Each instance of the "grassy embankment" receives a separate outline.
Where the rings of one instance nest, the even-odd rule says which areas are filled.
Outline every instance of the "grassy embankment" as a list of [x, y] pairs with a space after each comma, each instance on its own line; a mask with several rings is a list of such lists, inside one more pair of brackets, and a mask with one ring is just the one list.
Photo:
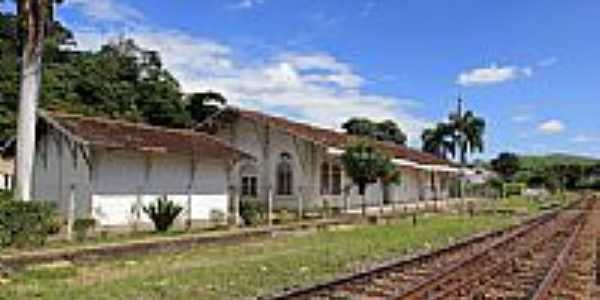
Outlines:
[[[0, 299], [205, 299], [234, 299], [264, 294], [285, 287], [308, 284], [328, 279], [345, 272], [350, 272], [365, 265], [397, 257], [427, 248], [440, 247], [458, 239], [475, 233], [502, 227], [515, 222], [515, 218], [499, 214], [472, 217], [452, 215], [431, 215], [421, 218], [417, 227], [412, 227], [410, 219], [402, 219], [393, 224], [377, 226], [359, 226], [331, 231], [322, 231], [310, 234], [299, 234], [271, 239], [264, 239], [233, 245], [202, 246], [186, 252], [128, 258], [123, 258], [82, 265], [67, 265], [50, 268], [37, 268], [15, 274], [8, 281], [0, 285]], [[539, 210], [539, 204], [519, 198], [501, 201], [497, 207], [511, 207], [534, 213]]]

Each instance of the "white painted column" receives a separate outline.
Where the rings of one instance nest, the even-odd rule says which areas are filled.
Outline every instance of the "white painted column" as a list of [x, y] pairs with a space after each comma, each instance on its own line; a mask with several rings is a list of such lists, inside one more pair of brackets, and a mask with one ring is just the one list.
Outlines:
[[231, 185], [233, 186], [229, 186], [230, 196], [232, 200], [232, 211], [234, 220], [234, 225], [239, 226], [241, 222], [240, 217], [240, 200], [241, 202], [240, 195], [235, 186]]
[[70, 185], [69, 198], [68, 216], [67, 223], [67, 236], [68, 240], [72, 240], [73, 238], [73, 228], [75, 220], [75, 186], [76, 185], [72, 184]]

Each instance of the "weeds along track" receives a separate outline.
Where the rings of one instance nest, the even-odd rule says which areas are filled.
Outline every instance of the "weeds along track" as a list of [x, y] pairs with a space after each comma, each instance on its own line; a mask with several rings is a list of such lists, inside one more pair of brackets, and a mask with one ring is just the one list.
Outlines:
[[[271, 299], [296, 299], [300, 300], [333, 299], [363, 299], [367, 300], [390, 299], [530, 299], [538, 294], [545, 295], [550, 292], [552, 286], [561, 272], [563, 264], [555, 268], [553, 277], [547, 277], [557, 257], [563, 255], [563, 262], [570, 256], [571, 252], [563, 249], [568, 246], [570, 250], [580, 240], [575, 238], [583, 233], [584, 213], [590, 209], [590, 201], [583, 201], [563, 210], [545, 214], [519, 225], [485, 235], [415, 258], [390, 264], [309, 288], [290, 292]], [[546, 281], [543, 292], [538, 292], [539, 288]]]

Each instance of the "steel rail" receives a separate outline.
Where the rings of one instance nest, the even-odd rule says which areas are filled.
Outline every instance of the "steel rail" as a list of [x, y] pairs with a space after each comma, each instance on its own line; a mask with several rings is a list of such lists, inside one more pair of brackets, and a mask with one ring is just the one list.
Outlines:
[[[452, 266], [440, 272], [435, 276], [422, 281], [421, 283], [406, 291], [400, 293], [389, 298], [389, 300], [434, 299], [444, 299], [449, 290], [454, 290], [465, 285], [473, 279], [478, 277], [482, 274], [488, 274], [498, 269], [522, 253], [526, 253], [532, 248], [552, 238], [560, 233], [560, 229], [536, 240], [532, 246], [517, 252], [518, 253], [502, 258], [499, 262], [487, 267], [482, 267], [481, 272], [472, 273], [444, 286], [443, 284], [451, 280], [456, 280], [456, 275], [460, 273], [461, 269], [467, 268], [480, 259], [485, 259], [485, 257], [505, 246], [509, 246], [511, 242], [516, 241], [529, 233], [535, 228], [527, 227], [494, 243], [473, 256], [468, 257]], [[435, 291], [435, 289], [443, 286], [444, 290], [440, 291]]]
[[297, 299], [311, 295], [323, 291], [332, 290], [338, 287], [358, 281], [363, 281], [381, 274], [389, 273], [415, 263], [425, 262], [453, 251], [460, 251], [460, 249], [489, 239], [500, 238], [504, 235], [512, 235], [516, 232], [510, 232], [513, 231], [520, 232], [533, 229], [555, 219], [560, 211], [552, 211], [542, 215], [528, 219], [522, 223], [513, 225], [506, 228], [493, 231], [483, 235], [479, 235], [445, 247], [419, 256], [406, 258], [379, 266], [368, 270], [352, 274], [319, 284], [308, 287], [285, 291], [281, 294], [265, 298], [271, 300]]
[[585, 224], [585, 221], [581, 221], [577, 226], [574, 232], [572, 233], [554, 262], [550, 270], [536, 290], [531, 299], [534, 300], [544, 300], [549, 299], [550, 295], [550, 291], [553, 285], [556, 281], [558, 277], [568, 263], [568, 259], [573, 250], [576, 241], [579, 234], [581, 230]]

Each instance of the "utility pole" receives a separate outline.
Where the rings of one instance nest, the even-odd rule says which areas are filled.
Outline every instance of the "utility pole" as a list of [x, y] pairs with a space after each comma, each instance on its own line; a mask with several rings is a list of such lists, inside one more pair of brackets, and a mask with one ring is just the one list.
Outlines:
[[[464, 138], [462, 132], [463, 120], [462, 122], [463, 116], [463, 102], [462, 95], [459, 93], [457, 100], [457, 118], [456, 123], [457, 121], [456, 136], [457, 136], [456, 141], [459, 141], [455, 146], [455, 150], [459, 155], [460, 162], [461, 168], [466, 168], [463, 164], [463, 158], [462, 149], [464, 141], [463, 140]], [[461, 205], [464, 209], [464, 178], [465, 174], [463, 169], [461, 172], [459, 179], [459, 192], [461, 200]]]

